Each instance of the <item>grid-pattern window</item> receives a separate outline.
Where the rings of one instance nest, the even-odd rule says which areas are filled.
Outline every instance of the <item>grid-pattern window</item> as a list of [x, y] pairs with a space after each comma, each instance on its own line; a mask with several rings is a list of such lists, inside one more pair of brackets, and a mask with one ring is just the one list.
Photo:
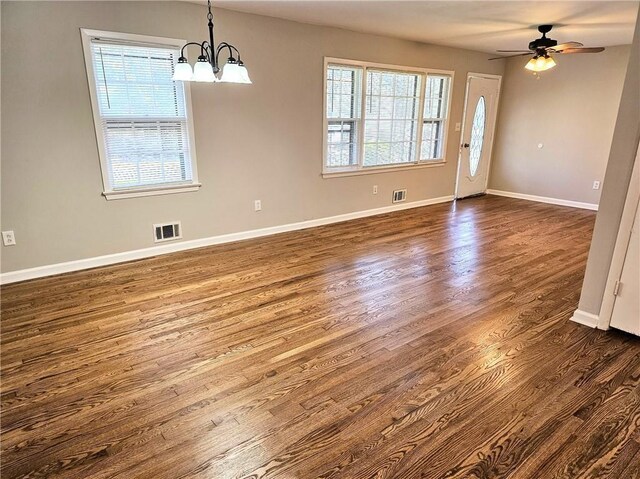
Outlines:
[[444, 157], [443, 147], [446, 129], [446, 116], [448, 107], [447, 103], [449, 98], [450, 76], [428, 75], [427, 79], [424, 106], [424, 110], [421, 151], [421, 160], [438, 160]]
[[358, 132], [360, 128], [361, 93], [362, 79], [362, 68], [336, 65], [329, 65], [327, 69], [326, 94], [327, 124], [327, 160], [326, 164], [328, 168], [343, 168], [358, 164]]
[[364, 132], [364, 166], [377, 166], [415, 162], [420, 95], [420, 76], [416, 74], [377, 70], [367, 70], [366, 108]]
[[90, 39], [90, 66], [95, 87], [92, 91], [96, 107], [96, 128], [100, 130], [99, 137], [103, 143], [101, 151], [106, 192], [115, 192], [162, 186], [191, 185], [194, 181], [187, 106], [183, 82], [173, 82], [172, 77], [179, 50], [175, 47], [138, 43], [103, 37]]
[[324, 173], [328, 173], [417, 164], [424, 162], [444, 161], [450, 91], [453, 72], [444, 72], [409, 68], [403, 69], [376, 64], [335, 60], [326, 64], [326, 100]]

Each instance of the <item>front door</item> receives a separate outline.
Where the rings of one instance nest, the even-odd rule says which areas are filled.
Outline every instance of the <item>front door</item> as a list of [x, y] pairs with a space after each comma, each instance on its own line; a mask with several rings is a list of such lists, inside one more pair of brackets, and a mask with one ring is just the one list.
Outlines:
[[456, 190], [456, 198], [462, 198], [486, 193], [489, 170], [489, 162], [491, 154], [500, 82], [499, 78], [476, 76], [470, 74], [468, 77], [463, 124], [459, 157]]

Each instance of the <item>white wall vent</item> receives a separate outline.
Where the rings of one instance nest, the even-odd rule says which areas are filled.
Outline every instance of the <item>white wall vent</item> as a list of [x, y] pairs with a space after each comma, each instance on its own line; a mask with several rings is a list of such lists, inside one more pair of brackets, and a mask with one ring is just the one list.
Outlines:
[[393, 191], [393, 195], [392, 202], [395, 203], [404, 202], [406, 199], [407, 191], [406, 189], [403, 189], [399, 190], [395, 190]]
[[154, 238], [155, 242], [160, 242], [178, 239], [182, 238], [182, 230], [180, 222], [171, 222], [173, 223], [155, 224], [153, 225], [154, 233]]

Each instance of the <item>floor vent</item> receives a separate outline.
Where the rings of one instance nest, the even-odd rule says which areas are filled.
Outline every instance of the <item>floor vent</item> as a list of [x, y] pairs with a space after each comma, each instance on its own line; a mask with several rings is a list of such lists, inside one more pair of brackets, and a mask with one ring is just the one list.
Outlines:
[[155, 242], [159, 242], [178, 239], [182, 238], [182, 233], [181, 226], [180, 222], [173, 222], [175, 223], [155, 224], [153, 225], [154, 231], [154, 236]]
[[407, 190], [405, 189], [401, 189], [403, 190], [394, 190], [393, 193], [393, 197], [392, 202], [395, 203], [402, 202], [406, 200]]

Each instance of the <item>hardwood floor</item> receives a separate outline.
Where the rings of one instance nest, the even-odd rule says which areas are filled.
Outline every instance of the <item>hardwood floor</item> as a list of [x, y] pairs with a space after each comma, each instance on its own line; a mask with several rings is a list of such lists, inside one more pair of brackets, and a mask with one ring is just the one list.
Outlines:
[[420, 208], [260, 239], [201, 249], [2, 287], [2, 478], [344, 478], [640, 478], [640, 340], [622, 333], [593, 330], [568, 321], [578, 300], [595, 214], [589, 211], [491, 196]]

